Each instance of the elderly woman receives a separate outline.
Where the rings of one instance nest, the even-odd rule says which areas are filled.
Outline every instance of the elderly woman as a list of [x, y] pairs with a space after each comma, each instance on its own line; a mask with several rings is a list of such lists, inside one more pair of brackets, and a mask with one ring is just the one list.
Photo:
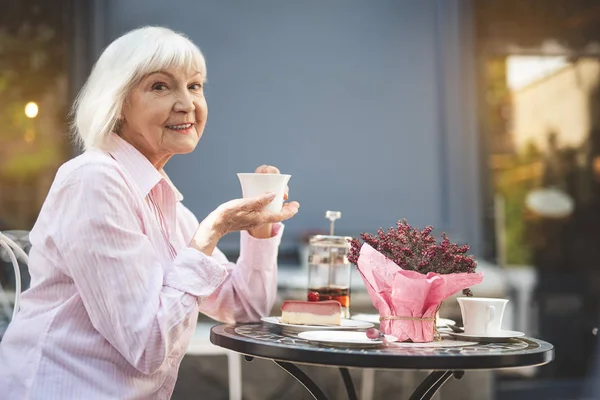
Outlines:
[[[207, 118], [207, 103], [202, 89], [207, 76], [204, 58], [199, 49], [185, 37], [168, 29], [152, 27], [129, 32], [109, 45], [98, 60], [74, 107], [75, 132], [86, 152], [61, 166], [30, 236], [33, 246], [30, 253], [31, 288], [22, 294], [21, 310], [9, 327], [0, 345], [0, 397], [8, 399], [170, 399], [180, 365], [200, 312], [223, 322], [255, 321], [269, 313], [276, 295], [276, 258], [283, 227], [280, 222], [298, 213], [298, 202], [286, 203], [279, 214], [262, 210], [275, 196], [268, 193], [256, 198], [232, 200], [219, 206], [200, 223], [181, 202], [182, 197], [162, 169], [173, 155], [193, 152], [203, 132]], [[234, 265], [216, 247], [220, 238], [232, 231], [241, 231], [241, 255]], [[274, 166], [261, 166], [256, 172], [280, 173]]]

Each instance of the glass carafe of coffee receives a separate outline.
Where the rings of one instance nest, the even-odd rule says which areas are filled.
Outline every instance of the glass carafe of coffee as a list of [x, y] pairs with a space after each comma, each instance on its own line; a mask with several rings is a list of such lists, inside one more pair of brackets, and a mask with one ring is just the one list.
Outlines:
[[333, 235], [335, 220], [341, 218], [341, 213], [336, 211], [327, 211], [326, 216], [330, 221], [330, 235], [317, 235], [310, 238], [309, 243], [309, 272], [308, 301], [314, 301], [337, 300], [342, 305], [342, 318], [349, 318], [351, 267], [347, 257], [350, 247], [349, 241], [350, 237]]

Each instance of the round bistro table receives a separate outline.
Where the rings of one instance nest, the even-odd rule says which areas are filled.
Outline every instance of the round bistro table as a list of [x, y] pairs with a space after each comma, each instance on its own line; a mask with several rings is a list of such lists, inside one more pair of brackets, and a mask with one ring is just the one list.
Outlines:
[[347, 368], [391, 369], [406, 370], [433, 370], [410, 396], [410, 400], [429, 400], [441, 387], [445, 382], [453, 376], [457, 379], [462, 378], [466, 370], [493, 370], [511, 368], [538, 366], [551, 362], [554, 358], [554, 347], [549, 343], [537, 339], [526, 337], [510, 340], [500, 343], [483, 343], [458, 347], [402, 347], [391, 345], [371, 348], [335, 347], [324, 346], [295, 337], [281, 335], [280, 329], [261, 324], [243, 324], [231, 325], [223, 324], [212, 327], [210, 339], [213, 344], [243, 354], [248, 362], [256, 357], [271, 360], [298, 380], [311, 394], [316, 400], [328, 400], [322, 390], [301, 370], [293, 363], [334, 367], [338, 366], [350, 400], [357, 400], [355, 388]]

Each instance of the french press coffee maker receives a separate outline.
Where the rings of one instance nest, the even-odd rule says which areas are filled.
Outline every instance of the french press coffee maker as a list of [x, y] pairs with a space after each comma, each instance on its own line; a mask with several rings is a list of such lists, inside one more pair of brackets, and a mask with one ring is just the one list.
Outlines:
[[349, 318], [351, 266], [347, 257], [350, 249], [349, 236], [334, 236], [334, 228], [335, 220], [341, 218], [341, 211], [327, 211], [324, 217], [330, 220], [330, 230], [329, 235], [320, 235], [312, 236], [309, 240], [309, 272], [308, 301], [315, 301], [336, 300], [342, 305], [342, 318]]

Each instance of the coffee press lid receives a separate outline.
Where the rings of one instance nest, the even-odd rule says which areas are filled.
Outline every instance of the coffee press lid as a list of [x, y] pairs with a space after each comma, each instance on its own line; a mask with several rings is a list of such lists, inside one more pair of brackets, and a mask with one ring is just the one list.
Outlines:
[[349, 248], [351, 244], [347, 241], [353, 238], [346, 236], [334, 236], [334, 228], [335, 220], [341, 218], [341, 211], [331, 211], [327, 210], [324, 217], [330, 220], [330, 231], [329, 235], [318, 235], [314, 236], [309, 239], [309, 244], [313, 246], [332, 247], [338, 247]]
[[309, 240], [309, 244], [312, 246], [333, 247], [344, 247], [349, 248], [350, 246], [349, 240], [353, 237], [345, 236], [323, 235], [312, 236]]

